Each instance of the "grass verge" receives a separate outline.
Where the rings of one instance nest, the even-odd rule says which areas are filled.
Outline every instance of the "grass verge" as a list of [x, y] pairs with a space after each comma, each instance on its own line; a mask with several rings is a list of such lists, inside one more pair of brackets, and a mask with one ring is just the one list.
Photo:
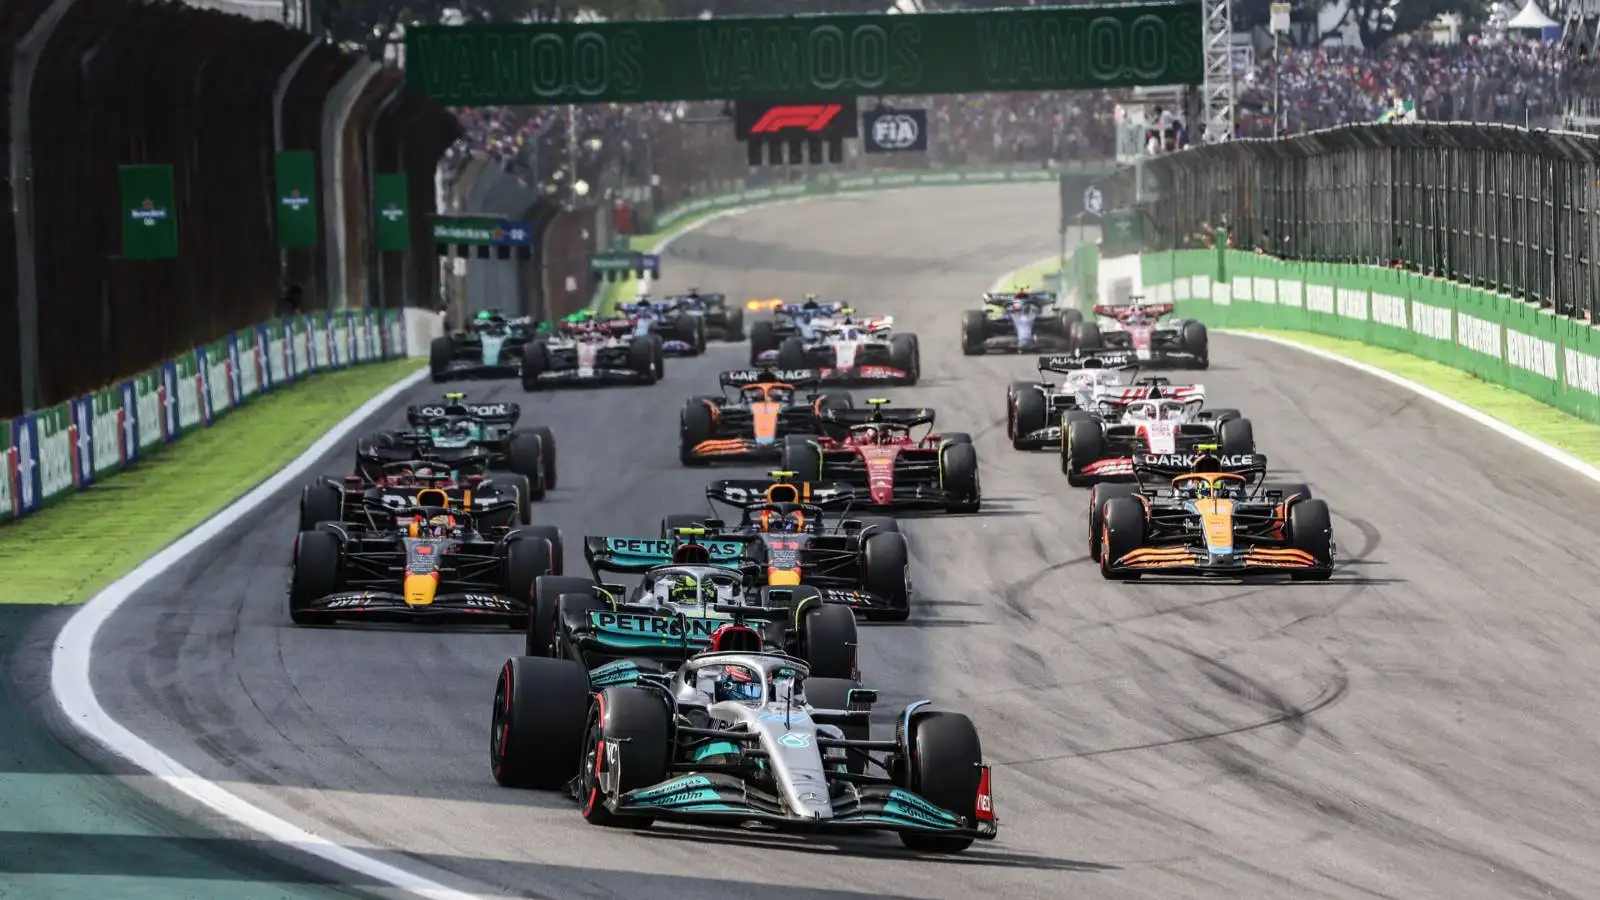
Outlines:
[[316, 376], [309, 381], [254, 398], [207, 429], [198, 430], [125, 471], [0, 530], [0, 602], [73, 604], [82, 602], [291, 462], [319, 437], [383, 389], [420, 368], [418, 361], [402, 360], [361, 366]]
[[1600, 425], [1577, 418], [1516, 391], [1486, 382], [1458, 369], [1408, 354], [1352, 341], [1307, 332], [1254, 328], [1238, 329], [1238, 331], [1278, 336], [1376, 367], [1416, 382], [1495, 418], [1528, 435], [1592, 464], [1600, 464]]

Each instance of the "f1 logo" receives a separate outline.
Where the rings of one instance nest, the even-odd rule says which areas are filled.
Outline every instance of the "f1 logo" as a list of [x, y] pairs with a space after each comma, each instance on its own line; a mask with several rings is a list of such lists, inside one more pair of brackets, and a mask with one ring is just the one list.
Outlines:
[[772, 134], [797, 128], [814, 133], [825, 131], [844, 108], [838, 104], [821, 104], [817, 105], [792, 105], [776, 106], [769, 109], [750, 128], [751, 134]]

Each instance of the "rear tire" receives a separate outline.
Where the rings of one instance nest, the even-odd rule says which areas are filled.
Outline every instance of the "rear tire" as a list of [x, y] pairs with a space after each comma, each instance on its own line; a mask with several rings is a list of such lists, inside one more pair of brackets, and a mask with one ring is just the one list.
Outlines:
[[491, 772], [497, 783], [504, 787], [558, 790], [578, 774], [591, 701], [587, 669], [572, 661], [515, 656], [504, 663], [497, 682], [491, 726], [490, 749]]
[[1181, 342], [1184, 349], [1195, 357], [1189, 368], [1200, 369], [1209, 369], [1209, 346], [1207, 328], [1203, 323], [1191, 320], [1183, 324], [1181, 334]]
[[751, 326], [750, 333], [750, 361], [752, 366], [760, 364], [760, 357], [762, 353], [778, 350], [780, 342], [776, 334], [774, 322], [769, 321], [758, 321]]
[[894, 334], [890, 340], [891, 367], [907, 372], [905, 384], [914, 386], [920, 378], [920, 349], [914, 334]]
[[318, 523], [326, 521], [339, 522], [343, 517], [343, 492], [336, 486], [329, 484], [317, 484], [303, 487], [299, 510], [301, 531], [313, 531]]
[[524, 655], [531, 657], [553, 657], [558, 619], [560, 596], [565, 593], [592, 593], [595, 582], [588, 578], [546, 575], [534, 579], [533, 598], [528, 626], [525, 632], [525, 644]]
[[644, 688], [619, 687], [603, 690], [591, 710], [583, 755], [579, 796], [585, 821], [603, 827], [646, 828], [653, 822], [651, 817], [613, 814], [605, 806], [599, 783], [601, 773], [609, 768], [610, 751], [600, 751], [602, 739], [617, 749], [617, 795], [659, 783], [666, 778], [671, 760], [671, 723], [667, 708], [658, 694]]
[[961, 343], [963, 355], [971, 356], [985, 354], [986, 321], [985, 313], [980, 310], [970, 310], [962, 312]]
[[803, 341], [798, 337], [790, 337], [783, 340], [778, 347], [778, 364], [781, 368], [790, 369], [806, 368], [806, 361]]
[[555, 437], [552, 430], [546, 426], [536, 426], [526, 429], [526, 433], [536, 436], [540, 440], [542, 481], [545, 490], [554, 490], [557, 486], [557, 458]]
[[744, 309], [735, 308], [727, 311], [725, 331], [725, 340], [729, 342], [739, 342], [745, 340], [746, 336], [744, 325]]
[[1224, 421], [1218, 430], [1220, 450], [1223, 455], [1253, 454], [1255, 450], [1255, 442], [1253, 434], [1253, 425], [1249, 419], [1240, 418]]
[[[531, 619], [535, 600], [534, 586], [538, 577], [557, 574], [553, 562], [557, 547], [544, 535], [528, 534], [504, 544], [503, 571], [503, 585], [506, 595], [528, 606]], [[526, 629], [526, 622], [516, 622], [509, 627]]]
[[517, 517], [515, 525], [531, 524], [533, 519], [532, 496], [532, 489], [530, 481], [526, 476], [520, 474], [507, 472], [495, 474], [491, 476], [494, 481], [503, 485], [515, 493]]
[[910, 617], [911, 588], [909, 570], [909, 552], [905, 537], [898, 533], [869, 535], [862, 545], [862, 585], [864, 590], [888, 601], [890, 609], [869, 611], [863, 615], [871, 621], [904, 622]]
[[822, 481], [824, 472], [824, 458], [819, 446], [807, 439], [800, 437], [789, 437], [785, 442], [781, 451], [781, 463], [783, 470], [794, 472], [802, 481]]
[[431, 380], [436, 383], [442, 383], [449, 380], [449, 368], [454, 359], [454, 350], [453, 343], [448, 336], [441, 336], [434, 339], [430, 342], [429, 363]]
[[650, 337], [635, 337], [629, 345], [628, 354], [629, 369], [635, 373], [639, 383], [647, 385], [653, 384], [659, 379], [656, 354], [657, 346]]
[[524, 391], [533, 392], [541, 389], [539, 376], [550, 369], [550, 361], [547, 343], [541, 340], [534, 340], [524, 345], [522, 353], [521, 383]]
[[859, 676], [858, 657], [858, 634], [855, 613], [846, 605], [825, 603], [818, 599], [812, 599], [801, 621], [801, 655], [807, 661], [812, 677], [833, 678], [854, 680]]
[[1073, 352], [1078, 354], [1100, 350], [1103, 346], [1103, 338], [1097, 322], [1081, 319], [1070, 326], [1070, 335]]
[[528, 482], [529, 492], [528, 499], [532, 501], [543, 500], [545, 495], [545, 453], [541, 436], [535, 432], [518, 432], [511, 436], [508, 448], [508, 466], [511, 471], [526, 478]]
[[[914, 717], [906, 737], [909, 760], [906, 768], [907, 780], [906, 788], [934, 805], [964, 818], [974, 827], [977, 822], [977, 796], [982, 775], [982, 749], [976, 729], [968, 717], [959, 713], [935, 712]], [[904, 832], [900, 835], [903, 845], [914, 851], [953, 853], [964, 851], [974, 843], [973, 837], [944, 835], [924, 832]]]

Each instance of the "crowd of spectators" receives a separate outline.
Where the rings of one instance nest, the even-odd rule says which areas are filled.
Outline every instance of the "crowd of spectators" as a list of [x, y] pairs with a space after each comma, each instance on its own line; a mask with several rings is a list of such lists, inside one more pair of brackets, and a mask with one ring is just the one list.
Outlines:
[[[1399, 99], [1413, 103], [1417, 119], [1547, 125], [1559, 111], [1558, 99], [1579, 77], [1564, 69], [1554, 44], [1510, 40], [1485, 45], [1474, 41], [1445, 46], [1398, 38], [1375, 52], [1339, 47], [1283, 50], [1281, 60], [1282, 134], [1376, 120]], [[655, 175], [660, 186], [749, 177], [743, 146], [734, 141], [720, 104], [641, 104], [576, 106], [577, 142], [568, 138], [568, 107], [467, 109], [459, 111], [465, 134], [446, 155], [447, 172], [458, 172], [470, 159], [483, 158], [525, 177], [541, 180], [566, 169], [567, 148], [577, 145], [592, 164], [604, 159], [635, 185]], [[852, 155], [851, 168], [1102, 162], [1117, 154], [1116, 94], [1110, 91], [1086, 91], [887, 98], [890, 107], [928, 109], [930, 138], [927, 154]], [[1268, 52], [1237, 73], [1238, 136], [1262, 137], [1272, 135], [1273, 58]], [[1146, 111], [1153, 128], [1144, 141], [1168, 151], [1189, 141], [1189, 130], [1169, 109]]]

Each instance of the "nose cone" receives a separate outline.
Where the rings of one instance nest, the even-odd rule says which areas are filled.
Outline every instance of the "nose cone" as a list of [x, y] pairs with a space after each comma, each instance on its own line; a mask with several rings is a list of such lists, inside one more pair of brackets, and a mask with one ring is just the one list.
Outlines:
[[433, 602], [438, 584], [438, 575], [435, 573], [422, 575], [406, 574], [403, 585], [403, 595], [408, 606], [428, 606]]
[[785, 569], [770, 569], [768, 580], [769, 586], [792, 586], [801, 584], [801, 576], [798, 571]]

